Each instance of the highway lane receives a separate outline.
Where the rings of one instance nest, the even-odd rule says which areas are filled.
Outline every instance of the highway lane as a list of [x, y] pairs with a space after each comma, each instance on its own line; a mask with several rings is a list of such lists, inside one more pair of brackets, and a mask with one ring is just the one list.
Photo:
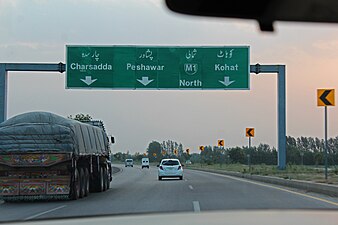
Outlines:
[[75, 201], [31, 202], [7, 203], [0, 203], [0, 221], [23, 220], [75, 216], [117, 214], [142, 213], [173, 212], [184, 212], [232, 209], [310, 209], [333, 208], [338, 209], [338, 198], [333, 198], [326, 196], [306, 193], [292, 189], [288, 189], [257, 182], [210, 173], [190, 170], [185, 170], [183, 181], [171, 179], [160, 181], [157, 180], [157, 168], [143, 169], [137, 166], [125, 168], [121, 167], [122, 171], [115, 175], [111, 187], [107, 192], [99, 193], [91, 193], [88, 197]]

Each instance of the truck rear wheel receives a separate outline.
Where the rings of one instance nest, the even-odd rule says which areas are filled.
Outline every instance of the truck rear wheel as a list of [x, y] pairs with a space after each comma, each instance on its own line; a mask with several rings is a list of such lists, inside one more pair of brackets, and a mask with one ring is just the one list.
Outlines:
[[99, 192], [103, 192], [105, 187], [105, 184], [104, 173], [105, 175], [103, 167], [100, 167], [100, 171], [99, 175], [100, 173], [99, 179], [100, 183], [99, 181], [99, 185], [98, 189], [99, 187]]
[[99, 166], [98, 171], [95, 172], [92, 176], [90, 182], [90, 191], [93, 192], [101, 192], [103, 188], [103, 180], [102, 167]]
[[104, 176], [104, 191], [109, 189], [110, 185], [110, 179], [108, 171], [106, 167], [101, 167], [103, 168]]
[[88, 168], [84, 168], [85, 180], [85, 196], [88, 196], [89, 192], [90, 192], [89, 189], [90, 184], [89, 181], [90, 180]]
[[85, 169], [81, 168], [79, 169], [80, 185], [80, 193], [79, 197], [82, 198], [85, 196], [86, 182], [84, 170]]
[[79, 172], [77, 168], [76, 168], [73, 173], [71, 184], [71, 190], [69, 196], [70, 199], [73, 200], [77, 200], [79, 198], [80, 194], [80, 185]]

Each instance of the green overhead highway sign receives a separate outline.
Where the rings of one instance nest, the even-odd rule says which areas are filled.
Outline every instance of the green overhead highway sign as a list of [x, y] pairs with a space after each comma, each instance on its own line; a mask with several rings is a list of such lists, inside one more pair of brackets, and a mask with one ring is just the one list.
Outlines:
[[249, 55], [249, 46], [216, 46], [208, 47], [186, 46], [182, 47], [146, 46], [66, 46], [66, 70], [67, 74], [66, 83], [66, 88], [96, 88], [119, 89], [229, 89], [233, 90], [242, 89], [249, 89], [249, 74], [250, 70]]

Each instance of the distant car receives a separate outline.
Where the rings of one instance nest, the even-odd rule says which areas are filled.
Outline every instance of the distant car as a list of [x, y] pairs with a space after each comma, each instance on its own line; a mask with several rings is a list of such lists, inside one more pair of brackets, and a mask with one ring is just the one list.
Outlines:
[[125, 167], [129, 167], [127, 166], [133, 167], [133, 159], [126, 159], [125, 162]]
[[141, 162], [142, 168], [143, 169], [144, 168], [148, 168], [149, 170], [149, 158], [142, 158], [142, 164]]
[[186, 160], [185, 164], [188, 165], [186, 164], [190, 165], [193, 163], [189, 160]]
[[177, 159], [162, 159], [159, 165], [158, 166], [158, 180], [162, 180], [162, 178], [169, 177], [178, 177], [181, 181], [183, 178], [183, 169], [181, 164], [179, 160]]

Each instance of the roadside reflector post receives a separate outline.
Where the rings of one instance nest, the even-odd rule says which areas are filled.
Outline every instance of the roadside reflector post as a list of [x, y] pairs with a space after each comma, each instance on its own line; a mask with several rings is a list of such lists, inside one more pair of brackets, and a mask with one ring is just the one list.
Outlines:
[[251, 170], [251, 165], [250, 156], [251, 158], [250, 154], [247, 154], [247, 162], [249, 169], [249, 173]]

